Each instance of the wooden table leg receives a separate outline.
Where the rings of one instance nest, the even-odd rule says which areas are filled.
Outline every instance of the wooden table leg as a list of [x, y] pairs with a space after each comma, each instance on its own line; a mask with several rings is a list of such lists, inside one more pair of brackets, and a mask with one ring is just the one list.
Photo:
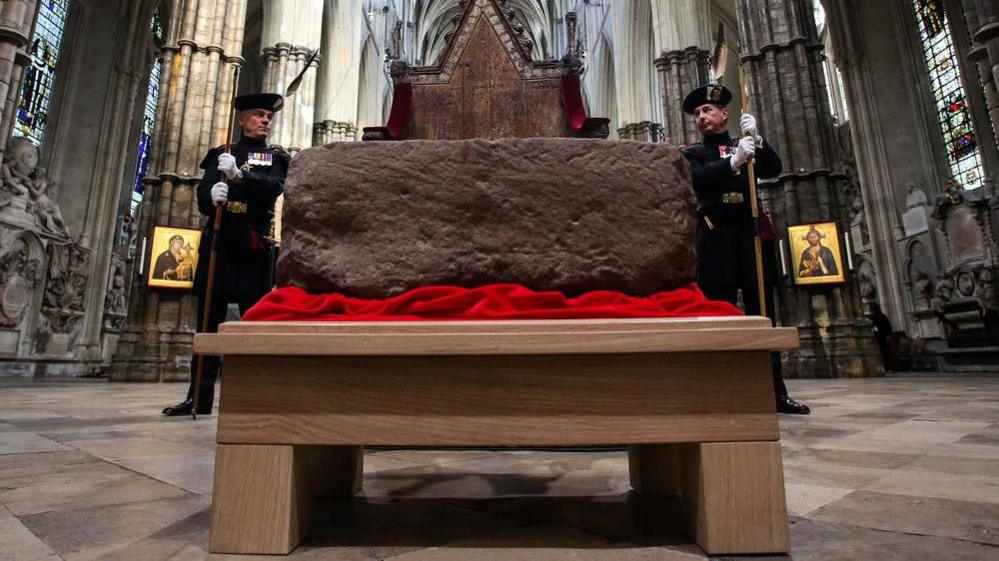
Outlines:
[[313, 497], [318, 496], [349, 496], [360, 489], [363, 470], [361, 447], [350, 446], [230, 445], [218, 444], [216, 453], [210, 549], [212, 553], [289, 554], [308, 533], [311, 521]]
[[685, 445], [682, 450], [682, 504], [684, 521], [687, 533], [708, 555], [774, 553], [790, 552], [789, 526], [786, 507], [780, 445], [778, 441], [764, 442], [710, 443]]
[[628, 446], [629, 462], [629, 472], [632, 489], [644, 495], [657, 496], [676, 496], [681, 494], [681, 445], [675, 444], [663, 444], [661, 445], [632, 445]]

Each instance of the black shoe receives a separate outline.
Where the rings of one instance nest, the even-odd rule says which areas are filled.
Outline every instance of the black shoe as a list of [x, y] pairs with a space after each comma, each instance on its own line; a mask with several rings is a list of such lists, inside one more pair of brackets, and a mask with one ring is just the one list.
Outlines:
[[777, 411], [780, 413], [804, 415], [810, 414], [810, 409], [808, 406], [798, 403], [787, 395], [783, 395], [777, 397]]
[[162, 414], [166, 416], [180, 416], [191, 415], [193, 407], [193, 400], [188, 399], [176, 405], [167, 407], [162, 410]]
[[[166, 416], [188, 416], [192, 414], [193, 400], [188, 399], [174, 406], [167, 407], [162, 410], [162, 414]], [[197, 415], [211, 415], [211, 407], [202, 406], [198, 408]]]

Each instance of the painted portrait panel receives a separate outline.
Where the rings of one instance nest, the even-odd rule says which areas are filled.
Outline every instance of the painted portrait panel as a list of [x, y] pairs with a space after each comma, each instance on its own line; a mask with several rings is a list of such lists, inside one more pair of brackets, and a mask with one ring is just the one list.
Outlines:
[[147, 283], [149, 287], [188, 289], [192, 289], [198, 257], [198, 246], [201, 234], [200, 230], [162, 226], [155, 226], [153, 234], [147, 272]]
[[815, 285], [839, 283], [844, 282], [844, 264], [837, 225], [832, 222], [799, 225], [787, 227], [792, 263], [792, 271], [796, 285]]

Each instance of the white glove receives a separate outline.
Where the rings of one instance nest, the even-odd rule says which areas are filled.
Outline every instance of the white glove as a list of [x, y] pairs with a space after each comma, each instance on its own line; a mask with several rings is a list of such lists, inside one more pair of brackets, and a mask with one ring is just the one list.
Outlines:
[[748, 136], [739, 140], [739, 142], [735, 153], [730, 159], [730, 164], [734, 172], [738, 172], [739, 169], [750, 160], [752, 159], [755, 154], [756, 144], [754, 138]]
[[221, 173], [225, 174], [228, 179], [231, 180], [242, 177], [242, 173], [237, 166], [235, 157], [228, 153], [221, 153], [218, 158], [218, 168]]
[[757, 146], [761, 146], [763, 144], [763, 140], [758, 131], [756, 117], [750, 114], [746, 113], [740, 117], [740, 128], [743, 136], [751, 136], [755, 141]]
[[229, 188], [227, 184], [223, 182], [219, 182], [214, 184], [210, 192], [213, 204], [218, 205], [225, 204], [227, 201], [228, 192]]

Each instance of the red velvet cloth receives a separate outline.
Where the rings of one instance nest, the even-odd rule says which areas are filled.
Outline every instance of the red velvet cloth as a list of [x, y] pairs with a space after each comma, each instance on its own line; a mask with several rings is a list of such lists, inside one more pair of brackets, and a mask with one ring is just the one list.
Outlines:
[[567, 115], [569, 126], [572, 131], [577, 133], [581, 131], [587, 119], [587, 114], [582, 97], [580, 81], [580, 77], [572, 75], [562, 76], [561, 81], [564, 104]]
[[495, 284], [472, 289], [449, 286], [435, 286], [418, 288], [387, 300], [367, 300], [351, 298], [338, 293], [312, 295], [297, 287], [280, 288], [271, 292], [245, 314], [243, 319], [249, 321], [389, 321], [434, 320], [571, 319], [727, 316], [743, 315], [739, 309], [726, 302], [708, 300], [695, 285], [646, 297], [632, 297], [615, 291], [594, 291], [575, 298], [567, 298], [557, 291], [537, 292], [516, 284]]

